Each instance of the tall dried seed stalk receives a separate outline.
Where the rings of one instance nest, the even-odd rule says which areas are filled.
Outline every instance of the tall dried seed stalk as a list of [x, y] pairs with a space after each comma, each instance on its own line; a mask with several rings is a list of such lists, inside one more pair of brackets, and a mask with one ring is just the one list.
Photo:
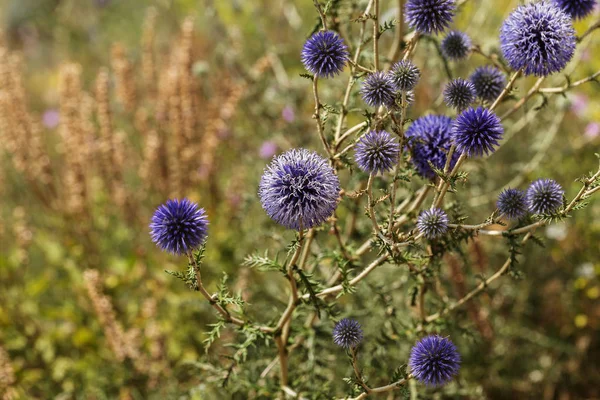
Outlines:
[[133, 72], [133, 66], [127, 58], [125, 49], [122, 44], [118, 43], [113, 45], [111, 52], [111, 66], [113, 70], [115, 78], [116, 97], [123, 106], [125, 110], [130, 113], [134, 111], [136, 103], [136, 95], [135, 78]]
[[59, 84], [60, 120], [59, 131], [61, 135], [66, 169], [64, 173], [65, 188], [63, 189], [65, 196], [66, 212], [74, 214], [80, 214], [84, 212], [88, 193], [86, 175], [85, 175], [90, 143], [87, 140], [86, 124], [83, 119], [81, 107], [84, 97], [81, 86], [81, 66], [77, 64], [66, 64], [61, 67]]

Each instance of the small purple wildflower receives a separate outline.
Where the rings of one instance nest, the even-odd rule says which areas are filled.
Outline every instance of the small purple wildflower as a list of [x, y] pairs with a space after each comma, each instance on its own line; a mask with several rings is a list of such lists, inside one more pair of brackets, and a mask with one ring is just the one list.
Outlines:
[[266, 168], [261, 179], [258, 192], [263, 208], [273, 220], [290, 229], [310, 228], [319, 225], [332, 215], [337, 207], [337, 201], [340, 189], [339, 180], [333, 169], [329, 166], [326, 160], [314, 152], [304, 149], [293, 149], [274, 158], [270, 165]]
[[400, 146], [392, 136], [386, 131], [371, 131], [361, 137], [355, 147], [355, 160], [360, 169], [366, 172], [375, 174], [379, 173], [383, 173], [392, 169], [397, 163], [399, 158]]
[[458, 372], [460, 368], [461, 357], [451, 340], [437, 335], [429, 335], [417, 342], [411, 351], [408, 364], [412, 374], [417, 380], [429, 386], [440, 386], [450, 382]]
[[152, 240], [161, 249], [175, 255], [180, 255], [185, 254], [200, 247], [206, 239], [208, 231], [208, 220], [205, 213], [205, 210], [189, 200], [185, 198], [181, 200], [175, 199], [171, 199], [157, 208], [152, 218], [150, 226]]
[[57, 109], [48, 109], [43, 113], [42, 118], [42, 123], [45, 127], [49, 129], [53, 129], [57, 127], [60, 121], [60, 115]]
[[278, 147], [276, 143], [272, 141], [266, 141], [264, 142], [263, 142], [260, 148], [259, 153], [260, 158], [265, 159], [269, 159], [273, 157], [276, 153], [278, 151]]
[[466, 153], [469, 157], [487, 155], [493, 152], [502, 138], [504, 130], [500, 120], [494, 112], [482, 107], [475, 108], [469, 108], [460, 114], [453, 123], [452, 134], [454, 142], [459, 153]]
[[290, 106], [285, 106], [282, 111], [282, 117], [286, 122], [290, 123], [294, 121], [295, 119], [295, 114], [294, 109]]
[[563, 203], [563, 199], [564, 191], [560, 185], [555, 181], [551, 179], [538, 179], [531, 184], [526, 193], [528, 209], [535, 214], [551, 214], [558, 210]]
[[359, 345], [363, 338], [363, 332], [360, 325], [356, 320], [352, 319], [344, 318], [338, 322], [335, 326], [333, 330], [333, 340], [335, 344], [341, 347], [346, 348], [355, 348]]
[[319, 31], [311, 36], [305, 43], [301, 53], [301, 60], [307, 70], [318, 77], [329, 78], [333, 77], [343, 70], [347, 62], [349, 55], [347, 48], [342, 39], [338, 34], [332, 31]]
[[571, 106], [570, 108], [576, 115], [580, 117], [584, 115], [587, 108], [589, 104], [589, 100], [587, 96], [583, 94], [574, 94], [571, 100]]
[[500, 35], [501, 49], [505, 58], [512, 69], [517, 70], [523, 70], [525, 75], [547, 76], [562, 70], [573, 56], [576, 44], [576, 38], [571, 18], [554, 4], [547, 1], [541, 1], [520, 6], [508, 16], [501, 28]]
[[600, 134], [600, 123], [594, 122], [590, 122], [586, 127], [584, 131], [584, 136], [591, 139], [598, 137]]

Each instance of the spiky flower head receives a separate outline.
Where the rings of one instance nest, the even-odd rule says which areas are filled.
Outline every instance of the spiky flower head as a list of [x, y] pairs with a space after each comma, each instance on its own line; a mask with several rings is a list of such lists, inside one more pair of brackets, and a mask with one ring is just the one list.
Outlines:
[[458, 110], [462, 110], [466, 108], [475, 101], [476, 97], [475, 87], [472, 82], [458, 77], [447, 84], [444, 90], [444, 100], [447, 106]]
[[429, 386], [440, 386], [450, 382], [460, 369], [461, 358], [455, 346], [449, 338], [445, 338], [438, 335], [429, 335], [417, 342], [411, 351], [408, 364], [412, 374], [417, 380]]
[[509, 188], [502, 191], [498, 197], [497, 202], [497, 208], [501, 214], [510, 219], [518, 219], [527, 213], [527, 205], [525, 192], [521, 190], [512, 188]]
[[500, 95], [507, 83], [505, 75], [501, 70], [493, 66], [485, 65], [487, 66], [478, 67], [472, 74], [469, 79], [474, 85], [477, 96], [485, 101], [492, 102]]
[[360, 169], [366, 172], [375, 174], [379, 173], [383, 173], [392, 169], [398, 162], [400, 147], [396, 140], [386, 131], [382, 130], [380, 131], [371, 131], [361, 137], [355, 147], [355, 160]]
[[[429, 163], [433, 164], [437, 169], [443, 169], [446, 163], [447, 158], [447, 154], [451, 146], [451, 134], [452, 120], [450, 117], [439, 115], [428, 115], [419, 118], [413, 122], [407, 130], [405, 134], [408, 140], [412, 156], [411, 160], [419, 175], [428, 179], [433, 179], [436, 175]], [[452, 157], [450, 166], [452, 169], [458, 160], [459, 154], [455, 152]]]
[[360, 92], [364, 101], [370, 106], [375, 107], [383, 106], [392, 107], [394, 106], [397, 88], [392, 79], [390, 74], [382, 71], [378, 71], [368, 75], [362, 85]]
[[469, 108], [459, 114], [453, 124], [452, 131], [453, 140], [459, 153], [466, 153], [469, 157], [487, 155], [493, 152], [502, 138], [504, 131], [503, 127], [499, 118], [494, 112], [482, 107], [475, 108]]
[[263, 208], [272, 219], [285, 227], [297, 230], [305, 228], [307, 229], [319, 225], [332, 215], [337, 206], [337, 201], [340, 189], [339, 180], [333, 169], [328, 164], [326, 160], [315, 153], [305, 149], [293, 149], [274, 158], [271, 163], [265, 170], [261, 179], [258, 192]]
[[573, 56], [576, 44], [575, 32], [573, 27], [571, 18], [556, 5], [547, 1], [541, 1], [520, 6], [510, 14], [501, 27], [500, 35], [501, 49], [505, 58], [512, 69], [517, 70], [523, 70], [525, 75], [547, 76], [562, 70]]
[[307, 70], [318, 77], [330, 78], [336, 75], [343, 70], [348, 60], [349, 54], [342, 38], [336, 33], [332, 31], [319, 31], [311, 36], [304, 44], [301, 54], [301, 60]]
[[403, 60], [393, 65], [390, 71], [391, 76], [393, 81], [399, 90], [404, 91], [408, 91], [413, 90], [420, 78], [420, 70], [414, 65], [412, 61], [408, 60]]
[[454, 0], [408, 0], [405, 7], [405, 11], [406, 19], [410, 27], [421, 33], [428, 34], [441, 32], [448, 28], [453, 19], [456, 7]]
[[528, 189], [526, 195], [527, 201], [527, 205], [530, 211], [535, 214], [551, 214], [560, 208], [563, 203], [563, 199], [564, 191], [559, 183], [551, 179], [538, 179], [531, 184]]
[[466, 58], [468, 55], [472, 45], [472, 42], [470, 38], [466, 33], [459, 31], [452, 31], [442, 40], [441, 45], [442, 54], [447, 58], [453, 60], [458, 60]]
[[432, 209], [425, 210], [421, 212], [417, 220], [417, 228], [427, 239], [435, 239], [445, 234], [448, 228], [448, 222], [449, 222], [447, 214], [441, 208], [430, 208]]
[[181, 200], [175, 199], [170, 199], [164, 204], [159, 206], [155, 211], [150, 224], [150, 232], [152, 240], [160, 249], [175, 255], [182, 255], [199, 248], [203, 244], [206, 239], [208, 231], [208, 220], [204, 209], [189, 200], [185, 198]]
[[344, 318], [338, 322], [335, 326], [333, 330], [333, 339], [335, 344], [341, 347], [348, 348], [354, 348], [359, 345], [363, 338], [363, 332], [360, 325], [356, 320], [352, 319]]
[[553, 2], [572, 18], [575, 19], [582, 19], [591, 13], [597, 4], [597, 0], [553, 0]]

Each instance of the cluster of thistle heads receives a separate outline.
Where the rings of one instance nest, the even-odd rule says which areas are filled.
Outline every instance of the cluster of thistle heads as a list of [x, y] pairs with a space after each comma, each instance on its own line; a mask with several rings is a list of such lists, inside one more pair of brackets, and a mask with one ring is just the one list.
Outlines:
[[[428, 335], [417, 342], [412, 348], [410, 353], [408, 365], [411, 373], [414, 378], [423, 383], [430, 386], [440, 386], [445, 384], [452, 380], [459, 370], [461, 358], [456, 347], [449, 338], [442, 337], [438, 335]], [[357, 320], [344, 318], [335, 325], [333, 331], [333, 340], [336, 345], [350, 350], [355, 351], [362, 341], [364, 336], [362, 329]]]
[[[459, 156], [478, 157], [489, 155], [497, 149], [503, 136], [503, 128], [500, 118], [486, 106], [471, 107], [477, 97], [485, 104], [494, 102], [506, 87], [506, 76], [500, 69], [490, 65], [477, 68], [468, 79], [457, 78], [444, 88], [445, 103], [458, 112], [456, 118], [440, 115], [428, 115], [415, 119], [405, 133], [412, 163], [421, 178], [432, 180], [437, 176], [431, 166], [442, 171], [446, 163], [450, 148], [454, 146], [455, 150], [448, 165], [453, 168]], [[318, 226], [332, 216], [339, 201], [340, 183], [337, 175], [326, 159], [314, 152], [304, 149], [292, 149], [274, 158], [265, 170], [260, 182], [258, 193], [262, 206], [271, 219], [290, 229], [301, 230]], [[508, 66], [527, 75], [545, 76], [562, 70], [573, 56], [576, 40], [572, 20], [589, 15], [597, 0], [553, 0], [529, 3], [514, 10], [504, 22], [500, 31], [500, 46]], [[169, 201], [157, 208], [150, 225], [152, 240], [163, 250], [176, 255], [188, 254], [202, 245], [207, 238], [208, 222], [204, 209], [187, 199]], [[364, 78], [360, 93], [366, 105], [396, 112], [409, 106], [414, 97], [413, 91], [421, 76], [419, 69], [409, 60], [402, 60], [391, 67], [389, 71], [375, 71]], [[427, 384], [440, 385], [448, 382], [459, 371], [460, 357], [453, 343], [448, 338], [432, 335], [421, 339], [411, 350], [409, 366], [414, 377]], [[563, 204], [564, 190], [552, 179], [539, 179], [531, 184], [526, 192], [510, 188], [500, 193], [497, 202], [498, 211], [508, 219], [519, 219], [528, 213], [545, 215], [555, 213]], [[311, 36], [302, 48], [301, 61], [314, 78], [333, 78], [345, 69], [349, 58], [348, 48], [341, 37], [333, 31], [320, 31]], [[372, 130], [361, 136], [354, 145], [356, 165], [364, 172], [375, 175], [392, 171], [396, 166], [403, 148], [391, 134], [384, 130]], [[449, 29], [457, 7], [453, 0], [407, 0], [404, 13], [409, 25], [419, 34], [437, 34]], [[447, 232], [449, 217], [440, 207], [422, 211], [417, 220], [417, 229], [428, 239], [438, 239]], [[472, 40], [463, 32], [451, 31], [442, 39], [441, 48], [443, 56], [454, 61], [466, 58], [472, 50]], [[333, 333], [334, 343], [346, 348], [356, 348], [363, 338], [362, 328], [355, 320], [343, 319], [335, 327]]]
[[[355, 161], [358, 168], [369, 174], [384, 174], [395, 169], [403, 149], [410, 152], [410, 159], [418, 175], [429, 180], [437, 178], [434, 169], [443, 170], [446, 165], [452, 170], [461, 154], [470, 157], [482, 157], [490, 154], [498, 148], [504, 132], [500, 118], [489, 108], [483, 106], [471, 107], [477, 97], [485, 104], [496, 100], [506, 85], [506, 75], [495, 66], [487, 65], [476, 69], [468, 79], [456, 78], [444, 88], [444, 97], [447, 105], [459, 111], [454, 119], [444, 115], [426, 115], [415, 119], [405, 132], [406, 146], [402, 148], [394, 136], [384, 130], [372, 130], [362, 135], [355, 143]], [[333, 215], [339, 201], [340, 183], [336, 172], [325, 159], [315, 152], [304, 149], [292, 149], [274, 158], [261, 177], [258, 193], [263, 208], [274, 221], [290, 229], [299, 230], [316, 227]], [[529, 3], [516, 8], [504, 22], [500, 31], [500, 43], [503, 54], [510, 67], [523, 73], [543, 76], [562, 70], [573, 54], [576, 42], [571, 18], [582, 18], [591, 12], [597, 0], [555, 0]], [[173, 254], [186, 254], [202, 245], [206, 238], [208, 223], [205, 211], [186, 199], [174, 199], [159, 207], [152, 218], [151, 229], [152, 240], [162, 249]], [[389, 71], [377, 71], [365, 76], [360, 92], [367, 106], [386, 107], [393, 113], [406, 107], [414, 97], [413, 91], [421, 76], [420, 69], [409, 60], [402, 60], [391, 67]], [[531, 184], [526, 193], [516, 189], [507, 189], [500, 194], [496, 205], [500, 213], [510, 219], [518, 219], [529, 212], [535, 214], [552, 214], [562, 206], [564, 192], [558, 183], [549, 179], [540, 179]], [[345, 69], [349, 58], [348, 48], [341, 37], [333, 31], [319, 31], [309, 38], [302, 49], [301, 62], [317, 78], [333, 78]], [[407, 0], [405, 12], [408, 24], [420, 34], [440, 33], [448, 29], [455, 15], [455, 2], [451, 0]], [[435, 208], [421, 212], [416, 225], [425, 238], [434, 239], [446, 234], [448, 217], [442, 209]], [[465, 33], [455, 30], [448, 33], [441, 42], [442, 54], [450, 60], [461, 60], [469, 55], [473, 43]]]

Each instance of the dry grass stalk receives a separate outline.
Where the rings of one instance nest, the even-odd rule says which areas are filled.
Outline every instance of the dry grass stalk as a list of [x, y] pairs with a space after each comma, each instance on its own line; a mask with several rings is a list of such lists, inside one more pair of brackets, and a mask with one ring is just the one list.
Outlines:
[[22, 173], [31, 186], [34, 193], [43, 201], [44, 205], [50, 205], [51, 198], [54, 191], [52, 185], [52, 175], [50, 159], [45, 148], [42, 133], [39, 124], [35, 122], [28, 110], [26, 94], [22, 79], [22, 61], [19, 55], [9, 53], [7, 49], [0, 47], [0, 143], [11, 157], [13, 165], [18, 172]]
[[86, 140], [87, 134], [82, 114], [83, 92], [81, 86], [81, 66], [77, 64], [65, 64], [60, 68], [59, 89], [60, 117], [59, 130], [62, 140], [66, 169], [64, 173], [64, 186], [63, 191], [65, 195], [66, 213], [79, 214], [85, 212], [88, 192], [86, 174], [90, 142]]
[[103, 329], [109, 346], [115, 357], [118, 361], [122, 361], [126, 358], [127, 354], [125, 347], [125, 334], [122, 326], [117, 320], [110, 298], [102, 293], [102, 285], [100, 281], [100, 276], [97, 270], [89, 269], [84, 272], [84, 281], [88, 295], [92, 303], [95, 312]]
[[121, 44], [117, 43], [113, 45], [111, 53], [111, 65], [114, 73], [115, 79], [116, 96], [118, 101], [122, 104], [125, 110], [130, 113], [135, 110], [136, 98], [136, 94], [135, 81], [133, 71], [133, 67], [126, 56], [125, 48]]
[[[111, 182], [117, 173], [115, 166], [115, 162], [114, 155], [116, 146], [114, 141], [113, 132], [112, 114], [110, 109], [109, 78], [109, 74], [107, 68], [102, 68], [98, 74], [96, 81], [95, 95], [96, 97], [96, 112], [99, 129], [99, 145], [98, 145], [101, 170], [107, 182]], [[113, 189], [109, 184], [109, 190]]]

